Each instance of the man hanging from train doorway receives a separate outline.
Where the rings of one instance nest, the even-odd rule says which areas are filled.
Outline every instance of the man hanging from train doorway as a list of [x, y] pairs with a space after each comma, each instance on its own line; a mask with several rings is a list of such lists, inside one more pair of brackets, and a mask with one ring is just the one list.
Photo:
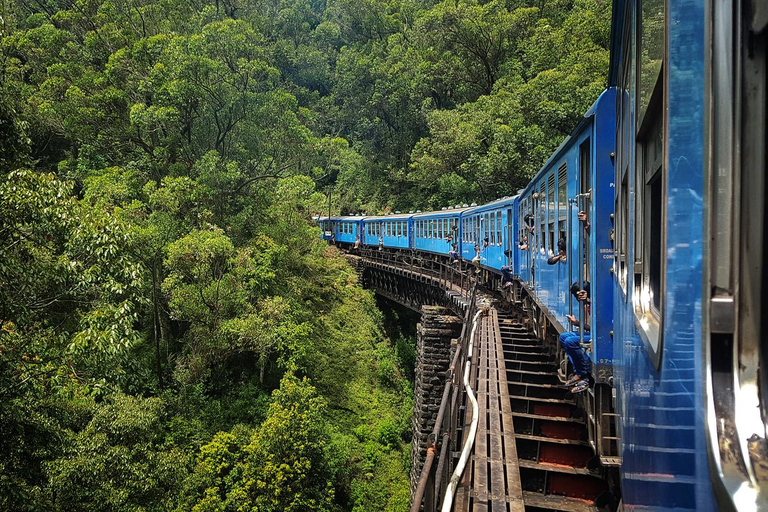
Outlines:
[[[571, 362], [574, 372], [565, 385], [572, 386], [571, 393], [577, 393], [582, 392], [589, 388], [590, 360], [581, 342], [585, 344], [591, 342], [590, 323], [591, 304], [590, 291], [590, 284], [588, 280], [584, 280], [580, 288], [578, 280], [571, 285], [570, 292], [579, 302], [583, 303], [583, 312], [584, 318], [580, 319], [570, 314], [566, 315], [569, 324], [580, 329], [582, 333], [570, 331], [560, 335], [559, 340]], [[590, 232], [590, 225], [586, 211], [579, 211], [577, 217], [584, 231], [585, 241], [588, 237]], [[583, 273], [588, 274], [587, 269], [581, 269]], [[586, 252], [586, 248], [581, 249]]]
[[[559, 340], [572, 365], [574, 373], [565, 384], [572, 387], [570, 392], [577, 393], [585, 391], [589, 386], [590, 360], [581, 345], [579, 332], [569, 331], [560, 335]], [[590, 309], [591, 305], [590, 294], [590, 283], [584, 280], [582, 289], [577, 281], [572, 284], [570, 291], [574, 297], [584, 305], [584, 324], [575, 316], [570, 314], [566, 315], [569, 323], [578, 328], [583, 330], [583, 340], [585, 344], [591, 341], [590, 324]]]

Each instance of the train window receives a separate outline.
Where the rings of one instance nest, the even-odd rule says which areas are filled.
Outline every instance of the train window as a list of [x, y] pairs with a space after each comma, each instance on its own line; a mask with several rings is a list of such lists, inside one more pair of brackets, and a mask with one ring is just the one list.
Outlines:
[[493, 212], [490, 215], [490, 225], [491, 231], [489, 239], [489, 243], [494, 246], [496, 242], [495, 231], [496, 214], [497, 213]]
[[557, 195], [558, 199], [557, 204], [557, 212], [559, 239], [561, 238], [567, 240], [567, 214], [568, 210], [567, 203], [567, 164], [563, 163], [558, 169], [557, 188]]
[[639, 120], [643, 119], [652, 101], [652, 97], [658, 81], [662, 74], [663, 62], [665, 47], [665, 0], [639, 0], [641, 16], [639, 31], [639, 82], [638, 92], [639, 114]]
[[501, 212], [497, 212], [497, 220], [496, 227], [497, 235], [496, 237], [497, 245], [500, 246], [502, 245], [502, 216]]
[[634, 194], [635, 208], [635, 259], [633, 303], [642, 333], [655, 360], [659, 360], [660, 346], [662, 334], [661, 325], [664, 301], [663, 265], [665, 248], [664, 229], [666, 225], [665, 198], [666, 185], [664, 159], [664, 80], [665, 16], [663, 0], [641, 0], [641, 10], [638, 39], [638, 91], [639, 115], [637, 120], [635, 186]]
[[[617, 250], [615, 252], [615, 269], [620, 287], [624, 294], [624, 300], [628, 298], [627, 290], [628, 284], [629, 233], [631, 172], [630, 167], [632, 146], [631, 141], [634, 134], [634, 127], [631, 117], [631, 99], [634, 93], [634, 87], [633, 83], [635, 67], [633, 63], [634, 56], [633, 51], [634, 46], [631, 42], [632, 30], [626, 30], [623, 38], [622, 69], [617, 95], [617, 154], [615, 167], [617, 175], [614, 182], [619, 185], [615, 194], [616, 230], [614, 238]], [[628, 9], [625, 20], [625, 26], [631, 26], [631, 13]], [[635, 222], [640, 222], [636, 215]]]
[[540, 247], [545, 254], [546, 252], [546, 184], [543, 180], [540, 185], [538, 207], [539, 205], [539, 234], [538, 232]]
[[490, 225], [491, 227], [490, 220], [490, 214], [487, 213], [483, 218], [484, 222], [485, 222], [484, 227], [484, 234], [483, 241], [485, 242], [486, 240], [490, 242]]
[[549, 175], [547, 180], [548, 192], [548, 204], [547, 208], [548, 224], [548, 238], [550, 251], [554, 252], [557, 246], [555, 238], [555, 207], [556, 209], [555, 200], [555, 174], [554, 172]]

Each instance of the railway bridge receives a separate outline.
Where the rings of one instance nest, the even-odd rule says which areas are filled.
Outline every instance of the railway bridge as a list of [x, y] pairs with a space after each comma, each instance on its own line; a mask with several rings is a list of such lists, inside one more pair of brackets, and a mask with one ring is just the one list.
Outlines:
[[411, 475], [411, 511], [434, 510], [513, 512], [552, 510], [575, 512], [614, 509], [616, 504], [612, 493], [614, 473], [603, 468], [589, 440], [590, 421], [582, 404], [562, 383], [564, 373], [557, 363], [556, 333], [546, 333], [533, 314], [534, 309], [519, 283], [499, 293], [498, 277], [463, 261], [452, 263], [437, 256], [363, 248], [346, 254], [362, 285], [391, 300], [422, 314], [417, 330], [417, 353]]

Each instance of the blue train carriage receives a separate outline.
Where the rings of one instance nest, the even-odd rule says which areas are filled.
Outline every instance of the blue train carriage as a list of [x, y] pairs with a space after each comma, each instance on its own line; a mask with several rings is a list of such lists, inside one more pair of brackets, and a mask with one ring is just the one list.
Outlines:
[[[565, 315], [579, 316], [579, 304], [570, 293], [571, 284], [578, 281], [589, 281], [592, 300], [591, 330], [594, 344], [589, 352], [596, 381], [610, 383], [613, 347], [610, 335], [612, 327], [612, 252], [611, 237], [613, 206], [613, 169], [615, 106], [615, 89], [609, 89], [603, 92], [579, 123], [519, 196], [517, 217], [517, 237], [520, 242], [516, 248], [520, 279], [558, 332], [571, 330]], [[580, 209], [586, 212], [590, 227], [588, 236], [577, 219]], [[585, 248], [579, 256], [579, 244]]]
[[[460, 252], [461, 248], [460, 215], [467, 209], [465, 205], [452, 208], [447, 207], [442, 210], [422, 213], [416, 213], [413, 217], [414, 230], [413, 249], [441, 255], [448, 257], [452, 247], [452, 243], [456, 243]], [[453, 235], [452, 241], [448, 241], [449, 235]]]
[[[516, 236], [515, 232], [516, 204], [518, 197], [506, 197], [484, 205], [471, 207], [462, 212], [460, 225], [461, 241], [461, 254], [464, 259], [470, 261], [476, 257], [476, 244], [479, 249], [480, 266], [499, 273], [502, 266], [510, 266], [515, 273], [514, 255]], [[485, 240], [489, 242], [485, 247]]]
[[768, 472], [766, 468], [767, 325], [765, 320], [768, 261], [766, 257], [766, 90], [768, 82], [768, 15], [763, 1], [668, 0], [664, 2], [614, 2], [610, 72], [620, 91], [617, 102], [616, 210], [615, 369], [621, 443], [623, 504], [634, 509], [719, 510], [755, 511], [768, 509]]
[[369, 216], [365, 218], [365, 245], [372, 246], [379, 246], [380, 237], [384, 248], [403, 249], [407, 249], [411, 247], [411, 239], [413, 231], [413, 224], [412, 220], [413, 214], [402, 214], [398, 213], [384, 216]]
[[321, 230], [321, 239], [328, 241], [331, 241], [332, 237], [331, 224], [330, 218], [326, 216], [317, 216], [312, 218]]
[[331, 217], [329, 221], [330, 227], [331, 239], [335, 241], [337, 245], [344, 247], [353, 246], [357, 239], [361, 236], [364, 216], [359, 215], [341, 216]]

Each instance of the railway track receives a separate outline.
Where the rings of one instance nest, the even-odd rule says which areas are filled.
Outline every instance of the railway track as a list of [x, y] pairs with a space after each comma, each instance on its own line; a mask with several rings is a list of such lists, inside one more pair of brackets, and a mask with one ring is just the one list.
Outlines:
[[[480, 344], [474, 380], [479, 406], [479, 425], [471, 460], [456, 496], [454, 511], [531, 512], [550, 510], [569, 512], [601, 511], [608, 502], [608, 484], [602, 477], [593, 449], [587, 440], [586, 418], [575, 397], [558, 379], [555, 358], [546, 345], [510, 315], [491, 308], [480, 324]], [[469, 424], [472, 415], [467, 411], [464, 424]]]
[[515, 322], [511, 316], [497, 313], [498, 323], [514, 427], [514, 434], [524, 502], [526, 511], [548, 510], [575, 511], [597, 510], [609, 487], [600, 474], [589, 469], [596, 454], [587, 441], [586, 417], [568, 388], [562, 386], [557, 376], [557, 364], [552, 354], [523, 324]]

